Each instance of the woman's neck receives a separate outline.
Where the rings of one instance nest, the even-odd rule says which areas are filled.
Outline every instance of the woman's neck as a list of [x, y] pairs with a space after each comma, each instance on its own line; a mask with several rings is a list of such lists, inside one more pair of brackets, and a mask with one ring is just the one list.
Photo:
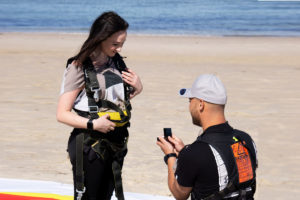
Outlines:
[[92, 53], [90, 57], [92, 61], [94, 66], [101, 66], [105, 65], [108, 61], [109, 60], [108, 56], [103, 53], [100, 51], [96, 52], [98, 51], [96, 51]]

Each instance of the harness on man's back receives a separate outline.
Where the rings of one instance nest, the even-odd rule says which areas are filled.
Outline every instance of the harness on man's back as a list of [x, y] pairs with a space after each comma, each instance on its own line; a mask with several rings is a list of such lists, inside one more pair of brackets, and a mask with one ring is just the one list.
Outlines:
[[[120, 200], [124, 199], [121, 174], [121, 163], [127, 150], [127, 143], [128, 139], [127, 137], [123, 144], [119, 144], [113, 143], [106, 139], [89, 135], [85, 138], [83, 133], [81, 133], [76, 136], [76, 184], [77, 200], [80, 200], [85, 191], [84, 182], [83, 159], [83, 143], [90, 146], [104, 161], [112, 160], [112, 169], [114, 177], [115, 187], [115, 195]], [[125, 126], [129, 126], [129, 122], [131, 115], [131, 105], [129, 100], [129, 96], [133, 89], [131, 86], [124, 82], [125, 100], [125, 110], [121, 110], [117, 105], [112, 102], [106, 100], [100, 99], [100, 88], [95, 69], [89, 57], [83, 63], [83, 68], [85, 80], [85, 88], [88, 101], [89, 112], [88, 114], [91, 119], [96, 119], [106, 114], [110, 114], [110, 120], [114, 122], [117, 127]], [[117, 53], [112, 59], [116, 68], [122, 73], [122, 71], [127, 71], [127, 68], [121, 56]], [[113, 110], [116, 112], [99, 112], [99, 108], [108, 108], [109, 110]], [[69, 58], [67, 65], [73, 62], [74, 58]]]
[[210, 145], [215, 148], [220, 155], [224, 162], [227, 170], [228, 174], [229, 181], [227, 185], [224, 189], [213, 194], [203, 199], [205, 200], [214, 200], [229, 199], [235, 197], [240, 200], [246, 200], [246, 196], [250, 191], [253, 195], [255, 191], [256, 181], [255, 183], [256, 177], [255, 171], [257, 167], [256, 160], [256, 154], [254, 146], [251, 137], [247, 134], [239, 130], [234, 129], [231, 133], [226, 134], [222, 133], [212, 133], [200, 135], [197, 139], [197, 141], [206, 143]]

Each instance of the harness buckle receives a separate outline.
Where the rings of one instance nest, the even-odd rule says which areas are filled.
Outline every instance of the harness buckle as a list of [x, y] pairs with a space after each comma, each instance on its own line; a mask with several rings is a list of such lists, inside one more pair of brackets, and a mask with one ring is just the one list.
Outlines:
[[88, 79], [89, 77], [86, 69], [84, 69], [85, 74], [84, 72], [86, 78]]
[[247, 191], [245, 190], [240, 190], [239, 192], [239, 196], [240, 196], [239, 200], [246, 200], [246, 195]]
[[85, 186], [82, 191], [76, 189], [77, 195], [77, 200], [81, 200], [83, 195], [83, 192], [84, 194], [86, 190]]
[[97, 103], [99, 101], [100, 97], [99, 93], [100, 89], [99, 87], [91, 87], [91, 91], [94, 92], [93, 97]]
[[98, 106], [88, 106], [89, 110], [89, 113], [98, 113], [99, 111], [99, 110]]

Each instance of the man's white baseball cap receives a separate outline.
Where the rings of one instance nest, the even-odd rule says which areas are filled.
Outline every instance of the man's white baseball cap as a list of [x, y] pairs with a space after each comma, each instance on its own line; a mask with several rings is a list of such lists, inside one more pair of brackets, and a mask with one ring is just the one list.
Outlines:
[[182, 97], [192, 98], [196, 98], [201, 99], [207, 102], [220, 105], [225, 105], [227, 101], [227, 96], [225, 87], [219, 78], [212, 74], [203, 74], [198, 77], [193, 84], [191, 88], [186, 89], [186, 88], [181, 89], [179, 92]]

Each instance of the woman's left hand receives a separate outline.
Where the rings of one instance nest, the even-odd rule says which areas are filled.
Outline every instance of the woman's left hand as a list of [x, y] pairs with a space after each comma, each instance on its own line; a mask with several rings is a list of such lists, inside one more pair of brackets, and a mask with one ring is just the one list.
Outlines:
[[128, 69], [128, 72], [122, 71], [122, 74], [123, 80], [131, 86], [132, 86], [134, 90], [130, 95], [130, 99], [131, 99], [138, 94], [143, 90], [143, 86], [141, 81], [138, 75], [130, 69]]

